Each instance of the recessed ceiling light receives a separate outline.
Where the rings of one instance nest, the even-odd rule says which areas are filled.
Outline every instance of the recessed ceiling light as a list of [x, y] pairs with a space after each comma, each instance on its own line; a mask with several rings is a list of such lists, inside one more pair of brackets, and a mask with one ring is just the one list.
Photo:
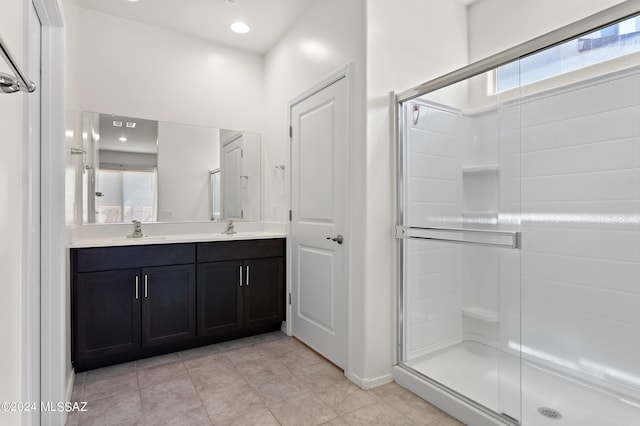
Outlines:
[[135, 128], [136, 126], [136, 122], [126, 122], [126, 127], [129, 128]]
[[236, 5], [237, 5], [239, 1], [237, 0], [224, 0], [224, 2], [229, 4]]
[[116, 127], [122, 127], [123, 124], [122, 121], [120, 121], [114, 120], [113, 122], [113, 126]]
[[250, 31], [250, 27], [246, 24], [243, 22], [236, 22], [231, 25], [231, 30], [237, 33], [242, 34], [247, 33]]
[[128, 0], [126, 1], [133, 2], [137, 2], [140, 0]]
[[128, 139], [127, 138], [123, 136], [124, 137], [120, 137], [119, 140], [121, 142], [126, 142]]

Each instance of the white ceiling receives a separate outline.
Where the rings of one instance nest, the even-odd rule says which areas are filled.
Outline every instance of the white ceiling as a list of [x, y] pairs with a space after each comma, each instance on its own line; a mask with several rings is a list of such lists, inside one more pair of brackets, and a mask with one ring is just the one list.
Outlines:
[[[157, 154], [158, 150], [158, 145], [157, 141], [158, 133], [158, 122], [156, 121], [116, 115], [106, 114], [99, 114], [99, 140], [100, 150], [124, 152], [131, 152], [147, 154]], [[135, 123], [135, 128], [128, 128], [124, 125], [127, 122]], [[120, 121], [123, 125], [119, 127], [114, 126], [113, 121]], [[125, 136], [127, 139], [124, 143], [118, 139]]]
[[[123, 0], [78, 0], [80, 6], [89, 9], [119, 17], [200, 37], [210, 41], [250, 52], [262, 54], [267, 52], [287, 31], [313, 0], [141, 0], [134, 2]], [[229, 27], [235, 21], [243, 21], [252, 28], [248, 34], [237, 34], [232, 32]]]

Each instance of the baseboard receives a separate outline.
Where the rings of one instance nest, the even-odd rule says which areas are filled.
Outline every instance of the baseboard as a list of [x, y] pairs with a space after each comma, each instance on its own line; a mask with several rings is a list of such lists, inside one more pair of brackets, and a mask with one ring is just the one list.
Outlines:
[[283, 321], [281, 324], [281, 331], [285, 334], [289, 336], [292, 336], [288, 333], [287, 322], [288, 321]]
[[366, 378], [362, 378], [352, 373], [346, 373], [346, 377], [355, 384], [359, 386], [362, 390], [368, 390], [390, 383], [394, 381], [393, 375], [389, 374], [370, 379]]
[[72, 401], [71, 400], [72, 393], [73, 391], [73, 387], [75, 383], [75, 371], [72, 367], [67, 383], [66, 402]]
[[[66, 400], [63, 402], [70, 402], [75, 382], [75, 372], [73, 368], [72, 367], [69, 377], [67, 381]], [[64, 410], [63, 415], [62, 424], [66, 424], [68, 416], [69, 416], [69, 412], [65, 411]]]

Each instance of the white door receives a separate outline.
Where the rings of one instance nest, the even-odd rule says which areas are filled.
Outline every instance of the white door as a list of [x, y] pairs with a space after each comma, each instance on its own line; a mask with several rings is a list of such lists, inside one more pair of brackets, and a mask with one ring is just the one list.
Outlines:
[[347, 188], [348, 184], [348, 131], [347, 80], [343, 77], [336, 82], [291, 106], [292, 148], [291, 240], [292, 306], [291, 317], [293, 335], [342, 368], [346, 366], [347, 350], [347, 257], [349, 241], [347, 232], [348, 214]]
[[223, 159], [224, 165], [222, 173], [223, 199], [222, 205], [223, 213], [223, 219], [239, 219], [243, 217], [242, 206], [242, 183], [241, 185], [242, 173], [243, 141], [242, 134], [236, 138], [226, 143], [223, 148], [224, 157]]

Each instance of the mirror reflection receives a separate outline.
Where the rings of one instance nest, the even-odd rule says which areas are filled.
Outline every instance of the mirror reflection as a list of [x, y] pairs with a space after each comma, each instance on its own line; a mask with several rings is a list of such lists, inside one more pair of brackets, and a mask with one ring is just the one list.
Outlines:
[[83, 176], [83, 223], [126, 223], [136, 220], [146, 222], [244, 220], [253, 221], [260, 220], [261, 187], [260, 182], [260, 135], [250, 132], [204, 127], [92, 112], [83, 112], [84, 171]]

